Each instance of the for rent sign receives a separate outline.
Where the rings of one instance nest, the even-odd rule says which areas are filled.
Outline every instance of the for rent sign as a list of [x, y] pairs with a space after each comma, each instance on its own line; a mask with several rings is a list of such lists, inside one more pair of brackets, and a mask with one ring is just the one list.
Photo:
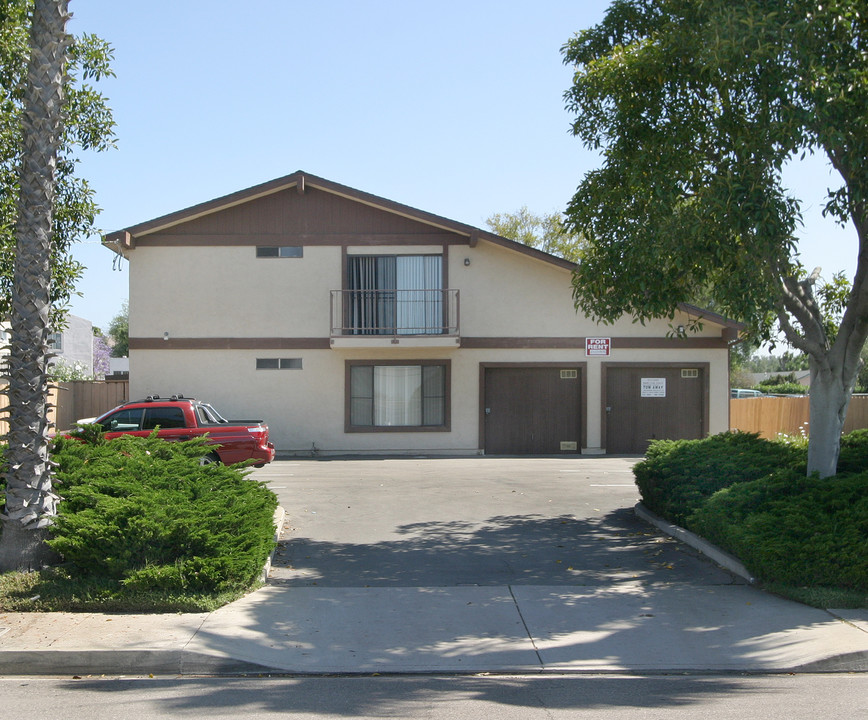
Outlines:
[[611, 348], [611, 338], [605, 337], [588, 337], [586, 340], [586, 356], [609, 356]]

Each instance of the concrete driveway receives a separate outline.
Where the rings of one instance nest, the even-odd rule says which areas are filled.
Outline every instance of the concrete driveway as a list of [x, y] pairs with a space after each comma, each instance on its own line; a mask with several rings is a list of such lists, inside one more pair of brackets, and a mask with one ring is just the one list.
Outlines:
[[470, 458], [466, 459], [306, 460], [279, 462], [254, 473], [278, 492], [289, 519], [269, 583], [212, 613], [106, 616], [101, 614], [23, 613], [0, 615], [0, 672], [21, 673], [307, 673], [765, 672], [868, 671], [868, 617], [861, 611], [825, 611], [784, 600], [747, 585], [635, 518], [631, 460], [619, 458]]
[[609, 586], [620, 583], [695, 583], [708, 586], [743, 582], [635, 517], [633, 507], [638, 499], [630, 458], [526, 458], [476, 457], [456, 459], [441, 458], [300, 460], [278, 461], [254, 474], [257, 479], [267, 481], [287, 512], [287, 524], [274, 564], [271, 583], [296, 586], [353, 587], [550, 586]]

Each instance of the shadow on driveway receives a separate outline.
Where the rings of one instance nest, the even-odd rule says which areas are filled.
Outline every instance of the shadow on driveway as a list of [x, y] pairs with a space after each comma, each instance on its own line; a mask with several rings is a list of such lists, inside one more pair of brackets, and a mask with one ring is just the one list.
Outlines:
[[626, 581], [656, 583], [694, 582], [701, 585], [739, 584], [743, 581], [705, 559], [687, 547], [662, 534], [635, 516], [632, 508], [621, 508], [597, 518], [578, 519], [570, 515], [547, 517], [535, 514], [495, 516], [481, 522], [435, 521], [402, 525], [395, 530], [397, 538], [364, 544], [329, 542], [306, 537], [294, 537], [280, 542], [269, 584], [334, 587], [420, 587], [529, 585], [556, 586], [613, 584]]

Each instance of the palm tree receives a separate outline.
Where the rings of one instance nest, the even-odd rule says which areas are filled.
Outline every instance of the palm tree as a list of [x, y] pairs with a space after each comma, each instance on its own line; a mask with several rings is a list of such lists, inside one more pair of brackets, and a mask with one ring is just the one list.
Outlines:
[[30, 56], [23, 99], [21, 164], [16, 232], [17, 240], [11, 318], [12, 339], [9, 360], [9, 423], [6, 482], [6, 504], [0, 541], [0, 571], [37, 569], [50, 559], [51, 553], [44, 541], [56, 511], [57, 496], [52, 492], [51, 462], [48, 455], [47, 372], [51, 272], [50, 256], [58, 156], [62, 140], [64, 74], [68, 58], [69, 39], [65, 31], [68, 0], [35, 0], [30, 35]]

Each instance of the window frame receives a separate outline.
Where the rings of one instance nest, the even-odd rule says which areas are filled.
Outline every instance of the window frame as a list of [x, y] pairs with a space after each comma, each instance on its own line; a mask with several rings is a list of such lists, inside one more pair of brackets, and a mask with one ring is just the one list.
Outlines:
[[[451, 361], [447, 359], [421, 360], [416, 359], [402, 360], [345, 360], [345, 433], [406, 433], [451, 432]], [[389, 426], [367, 425], [353, 425], [351, 421], [352, 397], [352, 368], [357, 367], [376, 367], [379, 366], [418, 366], [423, 368], [427, 366], [438, 366], [444, 368], [443, 409], [443, 424], [439, 425]], [[424, 405], [421, 413], [424, 420]]]
[[270, 357], [268, 358], [256, 358], [255, 368], [257, 371], [284, 370], [304, 370], [303, 358], [292, 358], [284, 357], [278, 358]]
[[256, 259], [299, 259], [304, 257], [304, 245], [256, 245]]
[[[348, 326], [343, 334], [354, 335], [393, 336], [397, 335], [416, 336], [446, 334], [448, 310], [446, 303], [448, 257], [445, 252], [407, 252], [345, 253], [343, 258], [344, 322]], [[401, 260], [422, 261], [423, 285], [402, 287]], [[429, 277], [424, 267], [425, 260], [438, 260], [439, 267], [434, 287], [426, 287], [425, 282]], [[375, 261], [378, 265], [365, 270], [362, 265], [354, 271], [355, 260]], [[376, 285], [364, 281], [357, 287], [355, 281], [372, 274], [380, 281]], [[423, 294], [421, 309], [418, 305], [418, 293], [438, 293], [431, 301]], [[408, 320], [408, 312], [417, 322], [402, 324], [401, 319]], [[393, 267], [380, 266], [380, 262], [391, 263]], [[420, 310], [423, 319], [418, 323]], [[381, 282], [392, 278], [393, 282]]]
[[[118, 433], [127, 432], [136, 432], [141, 430], [144, 417], [144, 407], [138, 407], [136, 408], [122, 408], [101, 420], [98, 424], [102, 426], [104, 432], [114, 432]], [[138, 422], [134, 425], [130, 422], [123, 423], [121, 429], [111, 426], [112, 420], [116, 419], [120, 416], [130, 418], [137, 414], [138, 416]]]

